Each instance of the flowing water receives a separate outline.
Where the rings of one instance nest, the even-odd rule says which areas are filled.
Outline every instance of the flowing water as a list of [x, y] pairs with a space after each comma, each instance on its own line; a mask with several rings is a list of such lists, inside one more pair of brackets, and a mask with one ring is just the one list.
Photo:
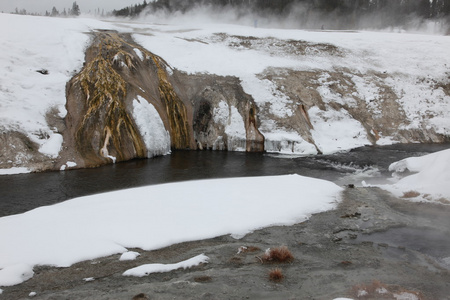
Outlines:
[[331, 155], [309, 156], [299, 156], [265, 153], [254, 153], [211, 151], [177, 151], [167, 156], [143, 160], [137, 160], [105, 166], [99, 168], [52, 172], [0, 176], [0, 217], [24, 212], [42, 206], [56, 203], [76, 197], [128, 188], [179, 181], [218, 178], [291, 174], [296, 174], [329, 180], [339, 185], [350, 184], [358, 185], [363, 180], [372, 183], [385, 181], [389, 176], [388, 167], [390, 163], [412, 156], [418, 156], [433, 152], [450, 148], [450, 144], [402, 144], [389, 146], [364, 147], [341, 153]]

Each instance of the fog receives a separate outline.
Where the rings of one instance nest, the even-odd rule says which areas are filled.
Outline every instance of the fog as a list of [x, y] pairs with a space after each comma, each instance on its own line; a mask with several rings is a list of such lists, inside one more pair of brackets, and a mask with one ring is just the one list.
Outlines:
[[249, 7], [239, 7], [204, 5], [197, 5], [187, 10], [170, 10], [162, 8], [155, 9], [149, 6], [140, 13], [137, 19], [141, 21], [164, 24], [164, 23], [179, 24], [216, 23], [233, 24], [266, 28], [301, 29], [312, 30], [370, 30], [450, 35], [450, 25], [449, 18], [426, 18], [420, 17], [413, 13], [406, 15], [399, 15], [386, 11], [359, 14], [353, 13], [347, 14], [337, 11], [325, 12], [312, 9], [305, 5], [297, 4], [290, 6], [281, 13], [276, 13], [272, 11], [256, 10]]

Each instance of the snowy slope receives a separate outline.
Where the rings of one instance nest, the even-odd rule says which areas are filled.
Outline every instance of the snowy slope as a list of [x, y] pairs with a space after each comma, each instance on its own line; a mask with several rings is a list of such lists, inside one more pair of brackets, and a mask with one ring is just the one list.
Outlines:
[[[57, 156], [62, 142], [62, 136], [55, 132], [54, 128], [49, 128], [45, 119], [46, 113], [53, 108], [57, 109], [62, 117], [66, 114], [65, 105], [65, 84], [81, 68], [84, 61], [84, 51], [89, 41], [89, 35], [84, 33], [94, 29], [109, 27], [108, 24], [91, 19], [66, 19], [0, 14], [0, 26], [5, 29], [0, 31], [0, 96], [0, 131], [17, 130], [26, 134], [32, 141], [37, 143], [41, 146], [40, 151], [50, 156]], [[44, 75], [38, 72], [40, 70], [47, 70], [49, 75]]]

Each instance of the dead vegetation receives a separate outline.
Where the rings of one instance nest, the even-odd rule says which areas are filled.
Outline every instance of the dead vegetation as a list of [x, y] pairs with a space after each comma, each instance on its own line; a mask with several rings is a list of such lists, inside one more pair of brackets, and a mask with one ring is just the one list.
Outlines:
[[279, 268], [275, 268], [271, 270], [270, 269], [269, 276], [269, 280], [275, 282], [281, 282], [283, 280], [284, 276], [281, 269]]
[[268, 248], [262, 258], [263, 263], [264, 262], [279, 263], [289, 263], [293, 261], [294, 257], [289, 249], [285, 246], [280, 246], [282, 247], [274, 248]]
[[416, 191], [407, 191], [409, 192], [404, 192], [403, 196], [401, 197], [404, 198], [414, 198], [420, 196], [420, 193]]

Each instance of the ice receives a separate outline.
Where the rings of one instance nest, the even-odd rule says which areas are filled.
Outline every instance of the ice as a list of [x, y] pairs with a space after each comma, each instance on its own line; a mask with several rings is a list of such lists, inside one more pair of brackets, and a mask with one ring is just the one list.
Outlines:
[[138, 127], [147, 149], [147, 156], [150, 157], [168, 154], [170, 153], [170, 136], [168, 131], [167, 131], [159, 114], [153, 105], [143, 98], [139, 96], [133, 102], [133, 116]]

